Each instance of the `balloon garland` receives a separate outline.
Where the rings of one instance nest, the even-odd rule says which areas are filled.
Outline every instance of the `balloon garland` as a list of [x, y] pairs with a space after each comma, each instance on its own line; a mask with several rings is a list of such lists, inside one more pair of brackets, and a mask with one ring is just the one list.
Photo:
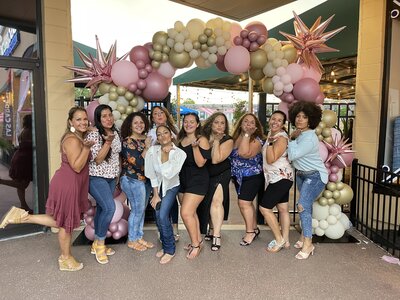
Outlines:
[[[262, 22], [250, 22], [244, 29], [237, 23], [217, 18], [204, 22], [199, 19], [192, 19], [185, 25], [180, 21], [176, 21], [173, 28], [156, 32], [149, 43], [135, 46], [125, 55], [119, 59], [116, 58], [116, 42], [112, 45], [108, 53], [104, 56], [96, 35], [97, 59], [76, 49], [85, 66], [83, 68], [71, 66], [66, 67], [78, 75], [69, 82], [85, 82], [91, 89], [92, 100], [97, 90], [101, 95], [98, 99], [91, 102], [87, 108], [89, 119], [93, 119], [93, 110], [100, 104], [107, 104], [112, 108], [116, 126], [120, 127], [124, 119], [132, 112], [143, 110], [146, 101], [162, 101], [166, 96], [176, 69], [189, 67], [194, 63], [200, 68], [208, 68], [214, 64], [218, 69], [238, 75], [248, 71], [252, 79], [261, 80], [264, 92], [275, 95], [282, 100], [278, 108], [287, 114], [289, 106], [296, 101], [306, 101], [323, 104], [324, 96], [319, 85], [322, 73], [322, 66], [316, 54], [324, 52], [339, 51], [324, 45], [328, 40], [345, 28], [343, 27], [324, 33], [334, 16], [321, 23], [320, 16], [309, 29], [297, 14], [293, 12], [295, 35], [279, 32], [289, 40], [281, 42], [274, 38], [268, 38], [268, 30]], [[329, 173], [329, 182], [322, 196], [314, 203], [313, 224], [314, 233], [318, 235], [326, 235], [331, 238], [340, 238], [348, 226], [348, 219], [340, 210], [340, 206], [352, 200], [352, 189], [341, 181], [341, 169], [349, 165], [353, 158], [353, 152], [345, 140], [341, 139], [339, 130], [332, 128], [338, 119], [334, 111], [324, 111], [322, 121], [315, 131], [320, 140], [320, 152]]]

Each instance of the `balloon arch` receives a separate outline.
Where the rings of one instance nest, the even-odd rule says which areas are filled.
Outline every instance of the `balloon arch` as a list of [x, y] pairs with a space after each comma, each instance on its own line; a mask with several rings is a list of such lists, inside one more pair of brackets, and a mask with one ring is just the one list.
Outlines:
[[[322, 104], [325, 99], [319, 85], [322, 73], [322, 66], [316, 54], [324, 52], [339, 51], [327, 46], [325, 42], [342, 30], [344, 27], [324, 33], [333, 16], [321, 23], [320, 16], [309, 29], [295, 12], [294, 23], [295, 35], [279, 32], [288, 39], [283, 41], [268, 37], [268, 31], [264, 24], [256, 21], [248, 24], [244, 29], [237, 23], [215, 18], [205, 22], [199, 19], [192, 19], [185, 25], [180, 21], [176, 21], [173, 28], [155, 33], [151, 42], [133, 47], [130, 52], [120, 58], [116, 58], [116, 42], [105, 56], [96, 35], [97, 58], [76, 49], [85, 66], [83, 68], [71, 66], [66, 67], [78, 75], [69, 82], [84, 82], [91, 90], [91, 99], [98, 92], [102, 95], [87, 106], [89, 119], [93, 118], [94, 109], [100, 104], [108, 104], [113, 110], [116, 126], [120, 127], [127, 114], [144, 109], [145, 101], [160, 102], [166, 97], [176, 69], [189, 67], [194, 63], [200, 68], [208, 68], [214, 64], [218, 69], [238, 75], [247, 72], [253, 80], [261, 80], [263, 91], [281, 98], [279, 109], [287, 113], [290, 105], [297, 101], [306, 101]], [[333, 127], [336, 123], [337, 117], [335, 112], [325, 109], [321, 122], [315, 131], [320, 140], [320, 152], [329, 173], [329, 181], [324, 191], [313, 206], [313, 232], [319, 236], [325, 235], [332, 239], [339, 239], [350, 226], [349, 218], [341, 212], [341, 205], [349, 203], [353, 197], [353, 190], [342, 181], [343, 168], [350, 165], [353, 158], [352, 144], [346, 144], [339, 131]], [[126, 208], [119, 205], [118, 215], [110, 226], [109, 235], [118, 238], [126, 233], [126, 222], [122, 216], [126, 214]], [[86, 215], [88, 225], [92, 224], [93, 208]], [[89, 225], [86, 236], [92, 238], [92, 229]], [[124, 197], [122, 193], [116, 202]]]

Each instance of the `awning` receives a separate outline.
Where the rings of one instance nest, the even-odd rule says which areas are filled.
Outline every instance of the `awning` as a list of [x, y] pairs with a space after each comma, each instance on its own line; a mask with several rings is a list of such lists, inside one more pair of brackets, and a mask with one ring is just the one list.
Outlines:
[[180, 106], [180, 115], [185, 115], [191, 113], [199, 114], [198, 113], [198, 111], [193, 109], [188, 108], [184, 106]]

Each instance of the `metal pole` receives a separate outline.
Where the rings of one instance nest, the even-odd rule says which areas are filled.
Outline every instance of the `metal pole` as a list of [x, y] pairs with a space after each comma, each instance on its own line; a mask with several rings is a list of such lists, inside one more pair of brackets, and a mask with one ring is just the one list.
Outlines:
[[179, 131], [181, 126], [180, 121], [180, 84], [177, 84], [177, 119], [178, 129]]
[[249, 75], [248, 87], [249, 99], [249, 103], [248, 110], [251, 114], [253, 111], [253, 81]]

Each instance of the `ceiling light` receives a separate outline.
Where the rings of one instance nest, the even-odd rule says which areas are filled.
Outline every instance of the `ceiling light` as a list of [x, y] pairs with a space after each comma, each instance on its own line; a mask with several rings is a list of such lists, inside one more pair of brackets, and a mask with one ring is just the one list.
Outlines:
[[334, 79], [333, 82], [336, 83], [337, 83], [337, 79]]
[[354, 89], [354, 86], [351, 86], [351, 89]]
[[335, 76], [335, 72], [332, 70], [330, 74], [331, 76]]

